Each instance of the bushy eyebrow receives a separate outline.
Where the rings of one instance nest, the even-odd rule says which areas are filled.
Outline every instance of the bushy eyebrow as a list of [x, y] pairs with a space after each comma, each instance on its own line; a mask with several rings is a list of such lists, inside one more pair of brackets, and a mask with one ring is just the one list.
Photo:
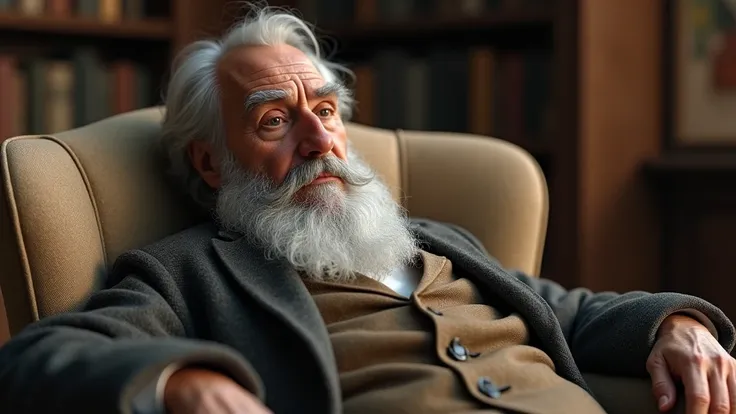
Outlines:
[[[257, 107], [266, 103], [285, 99], [290, 96], [291, 92], [287, 90], [279, 89], [272, 89], [253, 92], [246, 97], [244, 105], [246, 112], [250, 112]], [[315, 97], [322, 98], [333, 95], [340, 99], [346, 96], [351, 92], [342, 84], [334, 82], [329, 82], [313, 91], [312, 95]]]
[[248, 95], [245, 100], [244, 104], [246, 112], [249, 112], [259, 106], [269, 102], [286, 99], [290, 95], [289, 91], [281, 89], [273, 89], [269, 90], [263, 90], [254, 92]]
[[345, 86], [340, 83], [333, 82], [329, 82], [324, 85], [318, 88], [314, 92], [315, 97], [324, 97], [332, 95], [335, 95], [339, 98], [343, 98], [346, 94], [349, 94], [349, 90]]

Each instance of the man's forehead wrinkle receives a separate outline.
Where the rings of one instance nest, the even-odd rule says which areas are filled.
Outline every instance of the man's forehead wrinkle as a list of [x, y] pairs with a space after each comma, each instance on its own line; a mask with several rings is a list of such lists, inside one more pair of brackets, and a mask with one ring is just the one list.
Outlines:
[[279, 74], [262, 77], [258, 79], [252, 79], [243, 85], [246, 89], [250, 90], [250, 89], [266, 85], [275, 85], [295, 81], [295, 77], [303, 81], [323, 81], [322, 77], [316, 74], [308, 73], [299, 73]]
[[286, 64], [275, 65], [252, 72], [249, 73], [248, 76], [252, 76], [257, 75], [263, 72], [271, 70], [276, 70], [284, 74], [283, 69], [291, 67], [294, 68], [293, 73], [304, 73], [308, 72], [317, 73], [317, 69], [312, 65], [308, 63], [284, 63]]

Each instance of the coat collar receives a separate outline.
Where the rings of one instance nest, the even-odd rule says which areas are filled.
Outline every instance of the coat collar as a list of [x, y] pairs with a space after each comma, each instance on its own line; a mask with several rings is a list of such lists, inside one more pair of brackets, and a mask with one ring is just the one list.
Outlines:
[[307, 350], [317, 359], [322, 370], [322, 375], [326, 382], [326, 388], [330, 390], [331, 407], [328, 412], [341, 413], [341, 402], [338, 372], [328, 332], [317, 307], [297, 272], [283, 262], [266, 259], [264, 252], [258, 249], [243, 236], [237, 233], [220, 231], [217, 238], [213, 239], [213, 248], [229, 271], [248, 295], [281, 320], [304, 340]]

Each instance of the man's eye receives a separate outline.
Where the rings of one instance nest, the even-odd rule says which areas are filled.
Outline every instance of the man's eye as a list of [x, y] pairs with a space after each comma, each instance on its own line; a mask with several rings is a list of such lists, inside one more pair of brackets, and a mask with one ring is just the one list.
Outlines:
[[319, 110], [318, 114], [322, 117], [328, 117], [333, 115], [333, 110], [329, 108], [324, 108], [320, 110]]
[[274, 127], [279, 126], [283, 123], [283, 118], [279, 117], [273, 117], [266, 121], [265, 125], [268, 126]]

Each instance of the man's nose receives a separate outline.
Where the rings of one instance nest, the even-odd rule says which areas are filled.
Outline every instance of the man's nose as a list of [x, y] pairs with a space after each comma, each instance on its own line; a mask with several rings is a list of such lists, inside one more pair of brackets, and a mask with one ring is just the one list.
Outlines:
[[306, 159], [310, 159], [319, 158], [331, 152], [334, 146], [334, 140], [332, 134], [326, 130], [320, 118], [311, 112], [307, 112], [301, 118], [298, 132], [300, 139], [298, 149], [301, 156]]

